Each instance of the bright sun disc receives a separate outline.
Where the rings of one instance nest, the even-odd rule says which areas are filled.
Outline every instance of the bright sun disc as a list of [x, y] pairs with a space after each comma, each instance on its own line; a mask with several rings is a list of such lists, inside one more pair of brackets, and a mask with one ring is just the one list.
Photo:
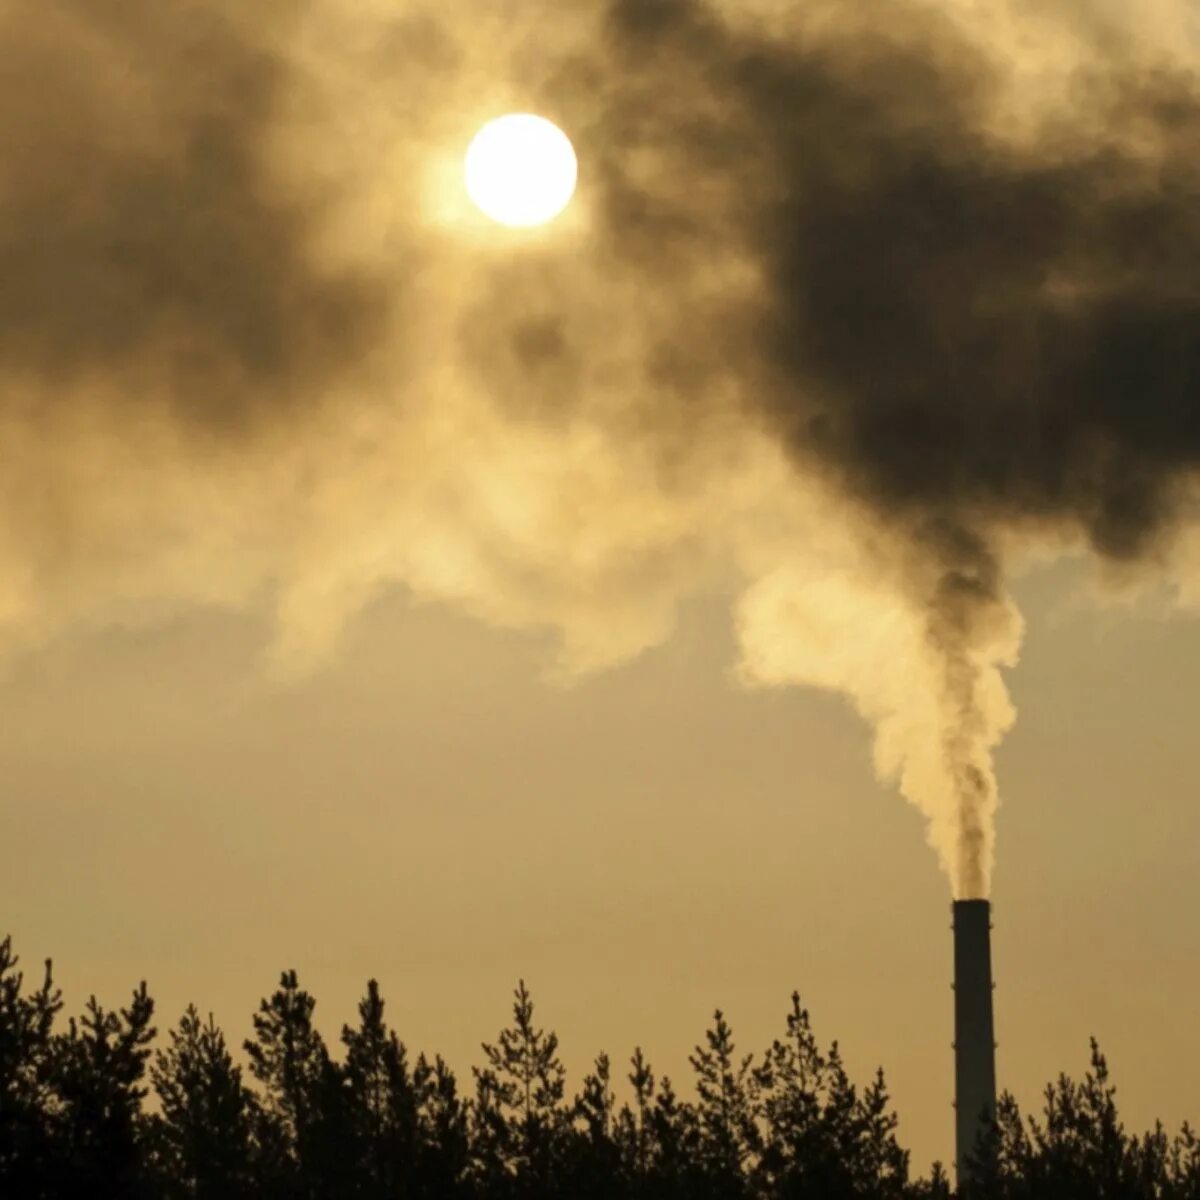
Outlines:
[[577, 185], [578, 165], [573, 147], [565, 133], [549, 120], [532, 114], [521, 113], [505, 115], [486, 124], [473, 138], [465, 158], [465, 183], [469, 197], [484, 214], [502, 225], [521, 229], [548, 223], [568, 206]]

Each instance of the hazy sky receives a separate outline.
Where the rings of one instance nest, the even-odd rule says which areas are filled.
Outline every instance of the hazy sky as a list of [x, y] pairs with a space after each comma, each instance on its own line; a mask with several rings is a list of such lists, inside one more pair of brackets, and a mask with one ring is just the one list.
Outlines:
[[[542, 639], [510, 636], [391, 595], [371, 608], [331, 667], [286, 689], [262, 681], [262, 623], [196, 613], [151, 632], [82, 634], [16, 663], [2, 687], [4, 914], [27, 964], [53, 953], [73, 1008], [93, 989], [112, 1004], [145, 975], [168, 1024], [190, 999], [214, 1011], [234, 1039], [249, 1035], [251, 1011], [289, 965], [316, 994], [321, 1027], [334, 1038], [371, 974], [379, 976], [396, 1025], [412, 1046], [442, 1050], [463, 1070], [507, 1018], [510, 988], [523, 973], [546, 1021], [559, 1030], [574, 1081], [598, 1049], [622, 1058], [638, 1043], [678, 1080], [714, 1006], [724, 1006], [745, 1049], [759, 1049], [780, 1031], [791, 988], [800, 988], [822, 1038], [839, 1037], [857, 1074], [885, 1065], [917, 1165], [953, 1155], [949, 895], [923, 841], [919, 815], [871, 778], [867, 729], [836, 696], [801, 690], [742, 692], [727, 679], [733, 651], [725, 605], [715, 598], [688, 608], [678, 634], [643, 659], [564, 692], [539, 681], [552, 648]], [[1029, 1106], [1057, 1070], [1083, 1071], [1091, 1032], [1109, 1054], [1127, 1121], [1196, 1119], [1193, 1066], [1200, 1058], [1194, 999], [1200, 989], [1200, 776], [1192, 746], [1200, 630], [1194, 622], [1102, 613], [1070, 603], [1071, 579], [1058, 570], [1019, 588], [1031, 625], [1014, 688], [1022, 717], [998, 757], [1004, 785], [994, 929], [999, 1080]]]
[[[1030, 4], [1017, 0], [705, 3], [700, 0], [499, 0], [455, 7], [419, 1], [50, 0], [0, 8], [0, 365], [0, 626], [5, 909], [27, 960], [55, 954], [75, 1000], [148, 977], [168, 1019], [191, 998], [239, 1032], [278, 967], [298, 966], [333, 1031], [369, 973], [380, 977], [403, 1035], [465, 1065], [506, 1014], [508, 987], [524, 973], [572, 1056], [644, 1047], [676, 1076], [712, 1005], [724, 1004], [748, 1048], [774, 1034], [794, 985], [860, 1070], [886, 1065], [920, 1163], [949, 1151], [948, 896], [995, 895], [1000, 1077], [1027, 1101], [1055, 1070], [1082, 1067], [1089, 1031], [1109, 1048], [1134, 1121], [1188, 1116], [1181, 1061], [1195, 1061], [1197, 830], [1186, 689], [1197, 599], [1200, 333], [1200, 88], [1188, 5]], [[514, 235], [472, 211], [461, 186], [461, 153], [482, 121], [512, 108], [546, 112], [574, 138], [581, 168], [575, 204], [548, 229]]]

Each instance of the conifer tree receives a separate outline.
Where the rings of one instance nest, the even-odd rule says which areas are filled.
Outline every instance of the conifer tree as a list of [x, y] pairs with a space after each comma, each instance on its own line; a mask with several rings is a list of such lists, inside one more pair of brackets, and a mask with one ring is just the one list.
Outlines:
[[695, 1074], [698, 1099], [696, 1105], [699, 1161], [713, 1194], [732, 1197], [741, 1194], [744, 1171], [761, 1148], [758, 1127], [758, 1080], [752, 1068], [753, 1056], [736, 1057], [732, 1031], [722, 1012], [716, 1010], [712, 1027], [706, 1033], [706, 1044], [695, 1048], [689, 1060]]
[[1029, 1119], [1029, 1135], [1033, 1150], [1025, 1162], [1036, 1187], [1053, 1188], [1065, 1200], [1081, 1197], [1136, 1196], [1137, 1166], [1131, 1141], [1117, 1117], [1114, 1087], [1110, 1084], [1107, 1063], [1094, 1038], [1091, 1042], [1091, 1068], [1080, 1085], [1064, 1075], [1046, 1089], [1043, 1120]]
[[859, 1107], [857, 1089], [850, 1079], [841, 1054], [839, 1043], [835, 1040], [831, 1044], [825, 1060], [824, 1101], [821, 1117], [822, 1166], [827, 1188], [836, 1195], [854, 1196], [856, 1192], [855, 1181], [855, 1152], [858, 1148], [858, 1113]]
[[516, 1173], [518, 1169], [514, 1148], [515, 1132], [507, 1112], [516, 1101], [512, 1084], [502, 1083], [493, 1069], [473, 1067], [475, 1093], [470, 1108], [469, 1142], [471, 1160], [470, 1171], [473, 1188], [479, 1196], [493, 1196], [501, 1200], [514, 1194]]
[[606, 1054], [599, 1054], [592, 1070], [584, 1079], [581, 1090], [572, 1105], [578, 1129], [572, 1140], [566, 1192], [579, 1200], [608, 1200], [624, 1191], [625, 1178], [622, 1169], [621, 1154], [615, 1136], [616, 1129], [615, 1098], [612, 1085], [610, 1060]]
[[51, 1163], [52, 1039], [54, 1021], [62, 1006], [61, 994], [53, 984], [51, 963], [47, 960], [41, 987], [28, 995], [23, 994], [23, 974], [18, 970], [19, 960], [12, 950], [11, 936], [0, 941], [0, 1195], [22, 1196], [37, 1200], [46, 1195], [45, 1183]]
[[658, 1199], [690, 1197], [696, 1193], [702, 1181], [698, 1154], [700, 1134], [694, 1108], [678, 1099], [670, 1078], [664, 1075], [658, 1088], [650, 1114], [652, 1168], [648, 1193]]
[[630, 1060], [631, 1070], [626, 1078], [633, 1089], [633, 1106], [624, 1104], [617, 1116], [615, 1126], [615, 1140], [624, 1165], [625, 1174], [631, 1182], [633, 1195], [642, 1195], [646, 1191], [650, 1174], [653, 1133], [650, 1122], [656, 1082], [654, 1074], [641, 1049], [637, 1046]]
[[476, 1077], [485, 1085], [486, 1101], [507, 1123], [511, 1172], [519, 1182], [519, 1193], [531, 1197], [551, 1196], [561, 1167], [561, 1149], [570, 1118], [564, 1106], [565, 1071], [557, 1055], [558, 1035], [535, 1027], [534, 1006], [523, 979], [514, 993], [513, 1024], [500, 1032], [496, 1045], [482, 1045], [489, 1066]]
[[781, 1198], [808, 1195], [885, 1200], [905, 1196], [908, 1184], [908, 1157], [895, 1138], [896, 1123], [882, 1072], [860, 1093], [848, 1076], [836, 1041], [823, 1053], [812, 1031], [809, 1015], [794, 992], [785, 1038], [774, 1042], [757, 1074], [766, 1129], [765, 1143], [759, 1166], [760, 1187]]
[[408, 1066], [407, 1051], [395, 1033], [387, 1027], [383, 1017], [384, 1005], [376, 980], [370, 980], [366, 995], [359, 1005], [359, 1024], [356, 1029], [346, 1026], [341, 1033], [346, 1055], [343, 1069], [346, 1086], [347, 1121], [352, 1142], [344, 1148], [346, 1153], [358, 1156], [357, 1168], [362, 1196], [370, 1198], [406, 1198], [414, 1194], [417, 1166], [419, 1130], [417, 1088]]
[[129, 1006], [116, 1012], [107, 1011], [91, 996], [81, 1018], [70, 1020], [67, 1032], [55, 1036], [51, 1051], [54, 1092], [52, 1162], [48, 1174], [50, 1193], [65, 1200], [103, 1196], [118, 1200], [128, 1200], [142, 1193], [141, 1103], [146, 1093], [142, 1083], [155, 1031], [151, 1024], [153, 1005], [143, 982], [134, 992]]
[[415, 1195], [425, 1200], [451, 1200], [466, 1195], [471, 1156], [468, 1107], [459, 1096], [455, 1076], [439, 1055], [431, 1065], [421, 1054], [414, 1070], [414, 1086], [418, 1096], [419, 1154]]
[[582, 1123], [585, 1134], [590, 1141], [597, 1143], [611, 1140], [615, 1098], [612, 1090], [611, 1067], [608, 1055], [602, 1053], [596, 1058], [593, 1071], [585, 1076], [580, 1094], [575, 1100], [574, 1109], [576, 1116]]
[[[783, 1036], [758, 1063], [736, 1053], [731, 1029], [720, 1011], [690, 1058], [696, 1074], [696, 1101], [681, 1101], [666, 1077], [659, 1083], [639, 1048], [630, 1061], [631, 1100], [616, 1113], [610, 1062], [601, 1054], [569, 1105], [556, 1036], [537, 1027], [529, 991], [518, 985], [511, 1023], [485, 1051], [486, 1065], [475, 1071], [475, 1099], [460, 1098], [454, 1076], [442, 1059], [410, 1061], [403, 1045], [387, 1025], [378, 986], [369, 982], [356, 1026], [343, 1028], [344, 1063], [334, 1063], [312, 1021], [315, 1004], [290, 971], [259, 1009], [246, 1050], [262, 1099], [246, 1088], [219, 1029], [190, 1006], [154, 1057], [150, 1074], [160, 1103], [153, 1116], [143, 1112], [153, 1006], [143, 983], [127, 1009], [108, 1013], [94, 998], [63, 1033], [53, 1030], [62, 1003], [48, 968], [41, 988], [26, 996], [10, 941], [0, 941], [0, 1200], [361, 1200], [921, 1200], [951, 1200], [950, 1184], [938, 1163], [929, 1178], [911, 1183], [882, 1071], [860, 1089], [851, 1081], [836, 1042], [823, 1053], [795, 994]], [[1107, 1063], [1093, 1041], [1090, 1068], [1080, 1084], [1063, 1075], [1046, 1090], [1043, 1115], [1025, 1120], [1012, 1096], [1003, 1095], [958, 1200], [1200, 1200], [1200, 1140], [1187, 1125], [1172, 1139], [1160, 1124], [1138, 1137], [1121, 1125]]]
[[792, 1006], [786, 1021], [786, 1036], [773, 1042], [759, 1071], [759, 1084], [762, 1091], [766, 1138], [759, 1169], [764, 1187], [774, 1195], [801, 1195], [807, 1190], [825, 1186], [829, 1172], [824, 1164], [831, 1151], [826, 1144], [822, 1116], [827, 1065], [812, 1030], [808, 1011], [801, 1006], [799, 993], [792, 993]]
[[155, 1170], [164, 1197], [185, 1197], [197, 1200], [235, 1200], [250, 1194], [253, 1180], [251, 1143], [254, 1124], [254, 1099], [242, 1081], [241, 1068], [234, 1064], [223, 1034], [210, 1016], [203, 1023], [195, 1006], [189, 1006], [176, 1028], [169, 1031], [169, 1045], [157, 1052], [150, 1072], [161, 1110], [154, 1122]]
[[883, 1070], [879, 1068], [870, 1084], [864, 1088], [859, 1101], [854, 1160], [855, 1165], [854, 1180], [859, 1194], [882, 1200], [901, 1200], [907, 1190], [909, 1171], [909, 1155], [899, 1144], [896, 1137], [898, 1118], [892, 1110]]
[[262, 1002], [253, 1020], [255, 1036], [244, 1043], [252, 1074], [264, 1089], [259, 1139], [268, 1176], [263, 1185], [266, 1191], [324, 1199], [352, 1195], [358, 1185], [355, 1154], [345, 1152], [353, 1137], [348, 1120], [342, 1072], [331, 1059], [321, 1035], [312, 1023], [315, 1000], [299, 986], [295, 970], [282, 973], [278, 990]]
[[[1064, 1075], [1045, 1089], [1042, 1117], [1023, 1119], [1014, 1097], [1004, 1093], [998, 1102], [989, 1156], [972, 1156], [972, 1180], [962, 1195], [970, 1200], [1077, 1200], [1112, 1197], [1116, 1200], [1200, 1200], [1200, 1147], [1188, 1125], [1172, 1140], [1159, 1125], [1140, 1138], [1128, 1134], [1119, 1120], [1106, 1060], [1093, 1039], [1090, 1068], [1081, 1084]], [[980, 1171], [979, 1166], [990, 1164], [992, 1169]]]
[[909, 1185], [906, 1193], [910, 1200], [951, 1200], [952, 1192], [951, 1186], [943, 1164], [939, 1161], [935, 1161], [932, 1165], [930, 1176], [928, 1180], [919, 1180]]
[[1167, 1200], [1200, 1200], [1200, 1139], [1186, 1122], [1168, 1152], [1167, 1175], [1171, 1182]]

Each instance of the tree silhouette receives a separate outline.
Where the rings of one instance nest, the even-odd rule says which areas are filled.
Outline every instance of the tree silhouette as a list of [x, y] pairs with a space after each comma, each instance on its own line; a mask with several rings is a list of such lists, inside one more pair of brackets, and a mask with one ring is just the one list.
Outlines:
[[264, 1090], [258, 1137], [263, 1149], [261, 1190], [284, 1197], [336, 1197], [353, 1195], [358, 1186], [353, 1151], [353, 1137], [340, 1068], [332, 1061], [322, 1037], [311, 1022], [316, 1001], [300, 987], [295, 970], [283, 972], [278, 990], [262, 1002], [253, 1020], [255, 1036], [244, 1043], [252, 1074]]
[[466, 1111], [458, 1097], [454, 1076], [439, 1057], [432, 1066], [422, 1055], [410, 1072], [406, 1047], [383, 1020], [384, 1002], [373, 979], [359, 1005], [359, 1027], [343, 1027], [342, 1039], [346, 1052], [343, 1074], [347, 1141], [343, 1153], [354, 1158], [355, 1194], [369, 1200], [451, 1197], [460, 1194], [467, 1163]]
[[1119, 1119], [1107, 1061], [1092, 1038], [1089, 1070], [1080, 1084], [1063, 1074], [1045, 1089], [1042, 1117], [1023, 1119], [1015, 1099], [1007, 1093], [1000, 1098], [987, 1150], [971, 1159], [976, 1171], [969, 1193], [970, 1200], [1035, 1200], [1053, 1196], [1068, 1200], [1094, 1200], [1197, 1200], [1200, 1196], [1200, 1146], [1186, 1124], [1178, 1137], [1170, 1141], [1160, 1125], [1140, 1138], [1127, 1132]]
[[514, 1137], [505, 1109], [506, 1098], [496, 1072], [490, 1068], [473, 1068], [475, 1091], [469, 1111], [470, 1178], [473, 1192], [478, 1195], [506, 1198], [516, 1193], [512, 1175], [515, 1170], [513, 1145]]
[[419, 1099], [418, 1115], [420, 1132], [414, 1194], [429, 1200], [450, 1200], [467, 1195], [467, 1180], [471, 1159], [469, 1108], [459, 1096], [455, 1076], [439, 1055], [431, 1065], [422, 1054], [413, 1075]]
[[564, 1106], [565, 1071], [557, 1055], [558, 1037], [534, 1026], [534, 1004], [522, 979], [514, 994], [513, 1023], [501, 1031], [495, 1045], [482, 1044], [488, 1067], [477, 1074], [478, 1096], [498, 1149], [502, 1147], [508, 1163], [500, 1174], [517, 1183], [513, 1194], [533, 1198], [552, 1196], [563, 1165], [559, 1153], [571, 1120]]
[[211, 1016], [203, 1023], [195, 1006], [189, 1006], [176, 1028], [169, 1031], [170, 1045], [155, 1055], [151, 1076], [161, 1109], [151, 1126], [155, 1173], [164, 1197], [203, 1200], [235, 1200], [252, 1194], [252, 1144], [256, 1110], [253, 1096], [243, 1084], [240, 1066], [235, 1066], [222, 1033]]
[[630, 1059], [631, 1070], [627, 1078], [633, 1090], [633, 1105], [623, 1105], [615, 1120], [614, 1140], [629, 1183], [632, 1196], [643, 1196], [649, 1193], [654, 1133], [651, 1123], [651, 1117], [656, 1085], [655, 1077], [639, 1046]]
[[[48, 965], [40, 987], [26, 994], [10, 940], [0, 941], [0, 1200], [494, 1200], [950, 1200], [954, 1194], [939, 1164], [927, 1179], [911, 1181], [882, 1071], [860, 1088], [851, 1080], [836, 1042], [823, 1051], [795, 993], [783, 1035], [758, 1059], [737, 1053], [730, 1024], [719, 1010], [690, 1057], [696, 1098], [683, 1100], [666, 1077], [658, 1081], [640, 1047], [629, 1061], [628, 1098], [619, 1105], [609, 1058], [601, 1053], [570, 1100], [556, 1035], [537, 1026], [531, 995], [522, 980], [514, 994], [512, 1018], [474, 1071], [474, 1095], [460, 1096], [454, 1074], [440, 1057], [415, 1059], [387, 1024], [378, 984], [368, 981], [355, 1024], [341, 1029], [342, 1060], [334, 1061], [313, 1022], [315, 1002], [288, 970], [254, 1017], [254, 1036], [244, 1044], [252, 1086], [248, 1086], [218, 1026], [190, 1005], [149, 1066], [158, 1110], [144, 1112], [153, 1005], [143, 983], [126, 1008], [112, 1013], [90, 998], [82, 1016], [55, 1030], [62, 1003]], [[1024, 1118], [1014, 1098], [1004, 1094], [972, 1157], [967, 1200], [1200, 1200], [1200, 1140], [1187, 1125], [1173, 1138], [1159, 1125], [1139, 1136], [1124, 1129], [1106, 1060], [1093, 1040], [1089, 1069], [1079, 1083], [1063, 1075], [1046, 1089], [1041, 1115]]]
[[51, 1143], [49, 1135], [49, 1117], [52, 1098], [52, 1027], [62, 1004], [61, 994], [53, 985], [51, 963], [47, 960], [41, 988], [27, 996], [22, 994], [23, 974], [17, 970], [19, 959], [13, 954], [10, 936], [0, 941], [0, 1195], [21, 1196], [36, 1200], [47, 1194], [44, 1185], [51, 1166]]
[[628, 1190], [628, 1183], [619, 1145], [615, 1137], [616, 1123], [615, 1097], [612, 1085], [611, 1064], [607, 1055], [602, 1053], [596, 1059], [592, 1071], [586, 1075], [573, 1106], [576, 1131], [564, 1152], [564, 1191], [578, 1200], [605, 1200]]
[[147, 1090], [141, 1085], [155, 1030], [150, 1024], [154, 1007], [143, 982], [134, 992], [129, 1007], [115, 1012], [105, 1010], [94, 997], [90, 997], [83, 1016], [70, 1019], [67, 1033], [54, 1036], [51, 1048], [51, 1076], [55, 1093], [50, 1110], [52, 1159], [48, 1174], [50, 1194], [69, 1200], [106, 1196], [121, 1200], [142, 1195], [141, 1104]]
[[656, 1197], [671, 1198], [689, 1196], [703, 1183], [698, 1178], [698, 1166], [695, 1156], [699, 1135], [694, 1109], [680, 1101], [669, 1077], [664, 1075], [658, 1088], [650, 1118], [654, 1161], [650, 1194]]
[[794, 992], [786, 1023], [787, 1037], [772, 1044], [758, 1073], [767, 1132], [760, 1167], [763, 1185], [769, 1194], [785, 1197], [820, 1195], [835, 1200], [845, 1197], [869, 1197], [881, 1200], [904, 1196], [908, 1183], [908, 1158], [895, 1139], [896, 1118], [889, 1110], [889, 1100], [882, 1071], [860, 1095], [848, 1077], [836, 1042], [823, 1054], [812, 1031], [809, 1015]]
[[703, 1180], [700, 1191], [715, 1196], [737, 1196], [743, 1193], [744, 1168], [760, 1150], [761, 1143], [758, 1125], [760, 1076], [752, 1070], [753, 1055], [737, 1059], [731, 1029], [721, 1011], [716, 1010], [712, 1026], [706, 1033], [706, 1045], [696, 1047], [689, 1058], [695, 1077], [697, 1095], [695, 1131], [695, 1158]]
[[1200, 1196], [1200, 1139], [1185, 1122], [1180, 1134], [1172, 1143], [1166, 1155], [1166, 1175], [1170, 1183], [1170, 1195], [1173, 1200], [1197, 1200]]

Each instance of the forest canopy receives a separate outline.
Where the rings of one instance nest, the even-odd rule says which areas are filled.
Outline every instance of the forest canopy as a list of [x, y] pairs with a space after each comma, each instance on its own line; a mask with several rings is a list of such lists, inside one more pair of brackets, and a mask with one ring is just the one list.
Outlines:
[[[529, 988], [518, 983], [509, 1018], [463, 1086], [441, 1056], [413, 1055], [388, 1023], [378, 984], [369, 981], [354, 1023], [343, 1026], [338, 1048], [329, 1047], [312, 1020], [316, 1001], [287, 970], [253, 1017], [253, 1034], [237, 1054], [213, 1019], [193, 1005], [159, 1038], [152, 999], [142, 982], [122, 1009], [108, 1010], [92, 996], [81, 1015], [61, 1021], [63, 1002], [48, 961], [39, 981], [27, 983], [9, 938], [0, 941], [0, 1195], [7, 1200], [465, 1200], [930, 1200], [956, 1194], [939, 1163], [927, 1178], [913, 1178], [882, 1070], [864, 1084], [851, 1080], [837, 1044], [819, 1044], [798, 994], [793, 994], [779, 1038], [761, 1054], [740, 1054], [729, 1022], [719, 1009], [689, 1058], [692, 1074], [687, 1097], [655, 1072], [641, 1048], [620, 1068], [602, 1053], [571, 1095], [556, 1035], [539, 1025]], [[980, 1200], [1091, 1200], [1200, 1200], [1200, 1139], [1186, 1126], [1173, 1138], [1160, 1126], [1142, 1136], [1128, 1133], [1119, 1120], [1106, 1061], [1093, 1040], [1090, 1065], [1081, 1083], [1063, 1076], [1046, 1088], [1041, 1117], [1025, 1117], [1007, 1094], [968, 1168], [973, 1183], [959, 1194]]]

